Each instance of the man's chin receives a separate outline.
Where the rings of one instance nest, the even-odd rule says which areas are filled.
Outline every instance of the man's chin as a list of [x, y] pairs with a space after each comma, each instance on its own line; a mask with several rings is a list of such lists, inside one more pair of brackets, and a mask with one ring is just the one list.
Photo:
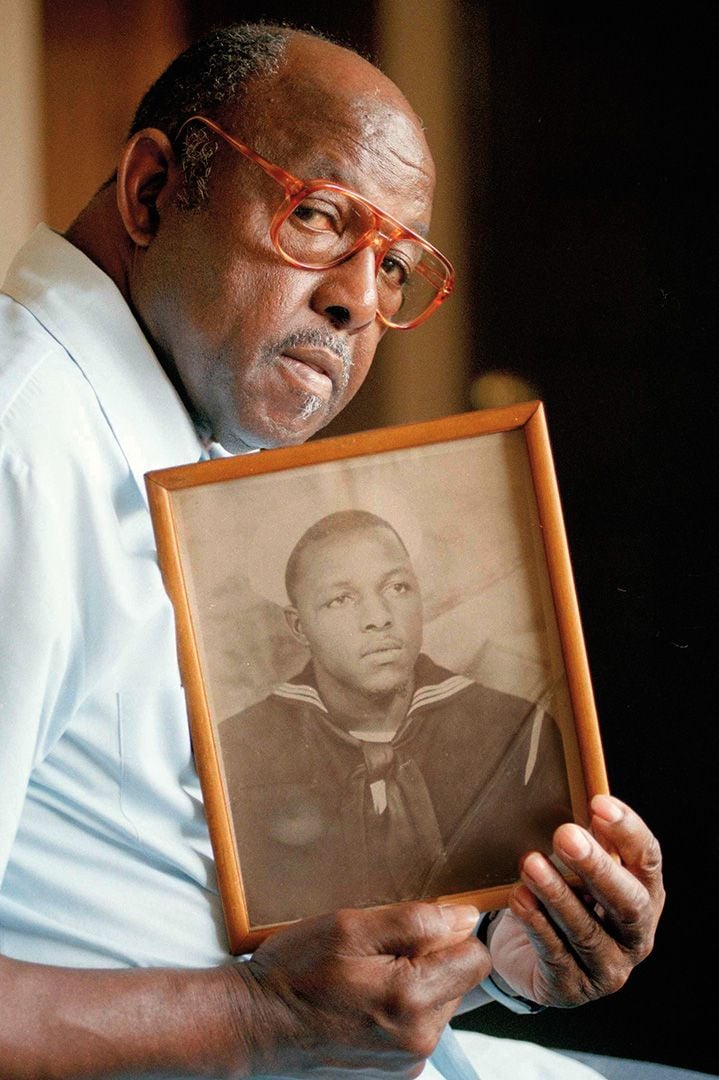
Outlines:
[[362, 688], [363, 693], [369, 698], [375, 699], [388, 698], [392, 698], [406, 694], [410, 681], [406, 673], [403, 673], [401, 677], [386, 677], [382, 678], [378, 677], [366, 683]]
[[252, 450], [278, 448], [302, 444], [327, 425], [337, 412], [330, 409], [328, 403], [316, 396], [308, 397], [302, 407], [291, 417], [264, 416], [255, 425], [239, 427], [218, 440], [226, 451], [235, 454], [245, 453]]

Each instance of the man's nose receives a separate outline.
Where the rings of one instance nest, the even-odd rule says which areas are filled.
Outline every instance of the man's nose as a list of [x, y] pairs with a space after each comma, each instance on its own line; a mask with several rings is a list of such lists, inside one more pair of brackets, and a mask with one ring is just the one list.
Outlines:
[[378, 302], [376, 260], [372, 247], [364, 247], [340, 265], [320, 271], [321, 276], [312, 296], [311, 305], [314, 310], [328, 318], [335, 329], [342, 329], [356, 332], [371, 324], [376, 318]]
[[392, 624], [392, 614], [389, 606], [382, 596], [373, 596], [365, 599], [361, 605], [360, 614], [363, 629], [379, 629], [386, 628]]

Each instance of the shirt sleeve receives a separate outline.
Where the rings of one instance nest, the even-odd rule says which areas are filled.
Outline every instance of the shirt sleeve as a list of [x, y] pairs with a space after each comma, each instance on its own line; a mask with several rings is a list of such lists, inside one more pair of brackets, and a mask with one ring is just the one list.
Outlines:
[[79, 661], [79, 628], [77, 591], [73, 586], [72, 550], [68, 533], [68, 493], [57, 483], [58, 477], [39, 476], [21, 456], [6, 448], [0, 454], [0, 883], [3, 876], [20, 817], [31, 770], [59, 735], [76, 699], [80, 680]]

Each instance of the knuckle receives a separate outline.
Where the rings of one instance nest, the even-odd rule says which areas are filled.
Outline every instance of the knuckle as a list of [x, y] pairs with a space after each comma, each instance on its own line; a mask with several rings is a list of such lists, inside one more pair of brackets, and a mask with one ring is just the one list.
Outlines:
[[402, 912], [409, 934], [414, 938], [423, 938], [432, 936], [436, 933], [435, 918], [435, 909], [432, 905], [418, 901], [412, 901], [402, 905]]
[[570, 896], [571, 890], [569, 886], [561, 876], [557, 876], [548, 882], [543, 891], [543, 897], [549, 905], [558, 905]]
[[439, 1032], [428, 1032], [425, 1028], [415, 1030], [412, 1041], [412, 1045], [409, 1052], [414, 1054], [424, 1059], [429, 1058], [433, 1053], [436, 1048], [439, 1037]]
[[420, 985], [416, 982], [411, 980], [404, 980], [394, 986], [390, 996], [395, 1016], [404, 1017], [411, 1021], [419, 1017], [423, 1010], [423, 996]]
[[609, 996], [619, 990], [625, 981], [625, 977], [608, 971], [603, 971], [601, 976], [587, 976], [580, 979], [577, 985], [568, 991], [565, 1003], [571, 1007], [583, 1004]]
[[394, 980], [386, 987], [383, 1004], [384, 1012], [407, 1031], [418, 1030], [431, 1031], [439, 1021], [439, 1012], [436, 1006], [436, 996], [429, 991], [425, 980], [421, 975], [407, 972], [402, 977]]
[[582, 937], [582, 951], [589, 957], [597, 955], [606, 947], [606, 932], [602, 924], [597, 920], [588, 914], [586, 919]]
[[663, 858], [661, 848], [658, 840], [654, 835], [650, 835], [643, 857], [642, 862], [643, 868], [647, 874], [661, 880], [663, 862]]
[[491, 952], [474, 938], [465, 944], [465, 949], [468, 959], [467, 969], [472, 987], [488, 977], [493, 967], [493, 962]]
[[403, 1052], [413, 1059], [425, 1060], [431, 1056], [436, 1048], [442, 1030], [438, 1023], [429, 1024], [425, 1021], [418, 1021], [405, 1023], [398, 1037], [398, 1042]]
[[655, 936], [653, 930], [649, 930], [642, 933], [638, 934], [635, 942], [629, 952], [633, 966], [647, 958], [653, 949]]
[[653, 910], [653, 903], [646, 889], [639, 882], [635, 880], [623, 899], [620, 911], [621, 923], [628, 928], [635, 930], [644, 926], [647, 921], [647, 917]]
[[603, 974], [600, 985], [600, 992], [604, 995], [608, 995], [618, 992], [625, 984], [631, 971], [631, 967], [623, 964], [613, 965], [607, 970]]
[[642, 887], [638, 885], [627, 900], [620, 915], [620, 926], [621, 938], [625, 948], [631, 955], [644, 958], [653, 948], [655, 931], [661, 909], [657, 904], [657, 898], [649, 893]]
[[335, 912], [333, 918], [333, 930], [336, 941], [342, 943], [350, 940], [354, 938], [356, 934], [360, 914], [357, 910], [350, 908], [342, 908]]

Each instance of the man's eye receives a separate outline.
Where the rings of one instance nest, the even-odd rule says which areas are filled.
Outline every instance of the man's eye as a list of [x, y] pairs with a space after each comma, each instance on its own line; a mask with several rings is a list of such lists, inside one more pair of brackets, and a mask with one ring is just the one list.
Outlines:
[[339, 594], [331, 599], [326, 603], [326, 607], [331, 609], [346, 606], [351, 603], [352, 597], [350, 593], [342, 593], [344, 594]]
[[386, 280], [395, 287], [400, 289], [405, 286], [409, 278], [411, 271], [411, 267], [401, 258], [395, 253], [390, 252], [384, 258], [382, 262], [381, 269], [383, 275]]
[[390, 583], [387, 587], [387, 591], [396, 594], [403, 594], [409, 592], [411, 588], [410, 584], [404, 580]]
[[299, 204], [293, 212], [293, 218], [309, 229], [319, 232], [333, 231], [338, 232], [341, 228], [336, 210], [328, 204], [315, 205], [306, 201]]

